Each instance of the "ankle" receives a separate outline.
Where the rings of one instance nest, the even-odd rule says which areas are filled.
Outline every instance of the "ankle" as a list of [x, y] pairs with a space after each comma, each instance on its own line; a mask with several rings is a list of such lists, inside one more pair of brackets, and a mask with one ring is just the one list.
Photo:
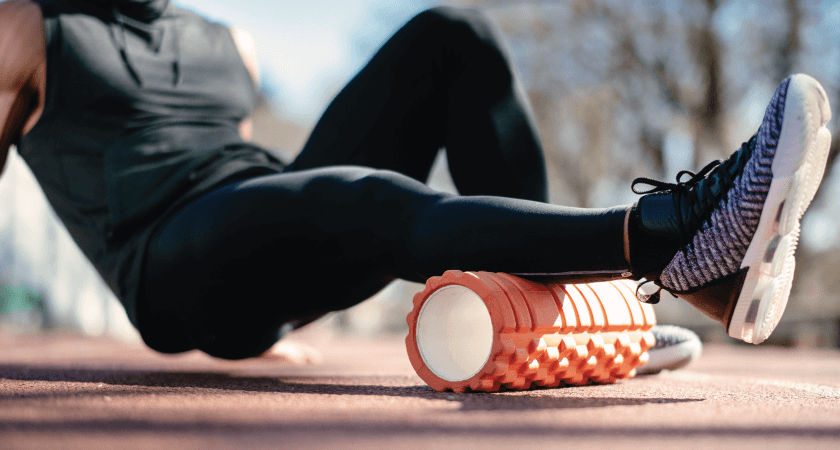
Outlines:
[[673, 237], [660, 235], [645, 229], [641, 224], [639, 203], [637, 202], [628, 211], [626, 218], [625, 256], [635, 278], [657, 279], [662, 271], [678, 252], [680, 245], [679, 240]]

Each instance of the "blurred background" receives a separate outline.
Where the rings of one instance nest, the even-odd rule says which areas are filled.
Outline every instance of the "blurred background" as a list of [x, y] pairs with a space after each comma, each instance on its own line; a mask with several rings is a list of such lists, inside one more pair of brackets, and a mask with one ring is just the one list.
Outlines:
[[[547, 154], [552, 203], [594, 207], [633, 203], [630, 182], [641, 175], [671, 182], [680, 169], [698, 170], [711, 160], [726, 157], [755, 132], [776, 86], [790, 73], [806, 72], [822, 82], [836, 111], [829, 128], [837, 133], [837, 109], [840, 99], [840, 1], [792, 0], [745, 1], [679, 0], [665, 2], [618, 0], [387, 1], [383, 0], [179, 0], [175, 3], [228, 25], [249, 30], [255, 38], [263, 80], [261, 104], [255, 114], [255, 140], [291, 161], [330, 100], [396, 29], [420, 10], [439, 4], [477, 7], [486, 11], [505, 36], [515, 65], [529, 94]], [[37, 333], [69, 331], [139, 340], [119, 304], [55, 218], [28, 168], [13, 151], [0, 184], [0, 333]], [[840, 147], [840, 135], [834, 134], [826, 178], [805, 220], [793, 290], [785, 317], [768, 343], [778, 345], [840, 347], [840, 201], [840, 175], [834, 163]], [[405, 318], [419, 284], [396, 282], [369, 301], [321, 320], [320, 326], [331, 332], [367, 335], [406, 332]], [[708, 341], [734, 343], [719, 325], [678, 300], [665, 297], [656, 308], [659, 322], [688, 326]], [[429, 184], [439, 189], [454, 191], [443, 160], [439, 157]]]

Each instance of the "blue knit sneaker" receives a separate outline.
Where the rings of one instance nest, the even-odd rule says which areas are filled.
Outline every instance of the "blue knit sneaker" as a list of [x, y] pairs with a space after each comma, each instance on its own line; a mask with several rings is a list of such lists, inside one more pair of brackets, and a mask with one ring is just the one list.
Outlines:
[[[818, 82], [807, 75], [797, 74], [785, 80], [775, 92], [758, 132], [726, 161], [713, 162], [697, 174], [685, 171], [680, 172], [676, 185], [648, 179], [637, 179], [634, 183], [654, 186], [633, 208], [631, 234], [631, 265], [634, 275], [645, 277], [725, 325], [730, 336], [755, 344], [762, 342], [770, 335], [782, 316], [790, 292], [795, 263], [794, 252], [798, 242], [801, 218], [814, 196], [822, 178], [830, 144], [830, 134], [825, 126], [831, 115], [826, 94]], [[635, 244], [638, 261], [634, 263], [634, 229], [639, 241], [657, 240], [663, 249], [676, 248], [676, 254], [664, 268], [656, 268], [655, 259], [640, 254], [645, 244]], [[680, 181], [686, 175], [692, 176], [687, 182]]]

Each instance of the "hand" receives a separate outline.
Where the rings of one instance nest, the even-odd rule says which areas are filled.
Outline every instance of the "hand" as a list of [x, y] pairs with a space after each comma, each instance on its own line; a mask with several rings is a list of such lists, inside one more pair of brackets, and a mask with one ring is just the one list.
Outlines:
[[283, 339], [279, 341], [270, 348], [256, 358], [267, 360], [271, 360], [296, 365], [320, 364], [323, 359], [321, 352], [307, 345]]

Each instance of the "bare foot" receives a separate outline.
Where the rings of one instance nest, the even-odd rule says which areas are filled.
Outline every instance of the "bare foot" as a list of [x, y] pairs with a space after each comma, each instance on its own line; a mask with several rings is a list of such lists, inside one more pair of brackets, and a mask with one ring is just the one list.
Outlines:
[[260, 359], [276, 361], [296, 365], [320, 364], [323, 359], [321, 352], [305, 344], [289, 341], [284, 339], [279, 341], [270, 348], [257, 357]]

